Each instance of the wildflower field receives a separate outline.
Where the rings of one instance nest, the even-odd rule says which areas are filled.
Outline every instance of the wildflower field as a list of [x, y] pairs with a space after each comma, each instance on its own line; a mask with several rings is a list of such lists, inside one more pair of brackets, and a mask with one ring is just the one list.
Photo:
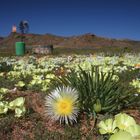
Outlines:
[[17, 57], [13, 56], [9, 57], [1, 57], [0, 60], [0, 137], [4, 140], [81, 140], [140, 140], [140, 54], [133, 54], [125, 53], [124, 55], [118, 56], [106, 56], [102, 54], [90, 55], [78, 55], [64, 56], [66, 55], [58, 56], [31, 56]]

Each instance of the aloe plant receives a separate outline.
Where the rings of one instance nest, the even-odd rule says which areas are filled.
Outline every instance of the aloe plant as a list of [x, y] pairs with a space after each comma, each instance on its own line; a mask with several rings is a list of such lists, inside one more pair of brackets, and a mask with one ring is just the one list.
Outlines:
[[71, 73], [63, 77], [59, 77], [52, 82], [53, 87], [54, 86], [63, 85], [67, 86], [68, 85], [77, 89], [79, 93], [79, 98], [81, 110], [82, 110], [88, 113], [88, 114], [99, 113], [114, 113], [118, 112], [123, 108], [128, 107], [128, 106], [133, 104], [139, 99], [138, 97], [134, 97], [133, 95], [129, 93], [130, 92], [123, 87], [122, 87], [118, 79], [114, 79], [115, 75], [113, 70], [110, 72], [106, 73], [102, 72], [100, 68], [96, 66], [91, 66], [91, 68], [89, 71], [83, 70], [80, 66], [78, 72], [75, 72], [72, 68]]

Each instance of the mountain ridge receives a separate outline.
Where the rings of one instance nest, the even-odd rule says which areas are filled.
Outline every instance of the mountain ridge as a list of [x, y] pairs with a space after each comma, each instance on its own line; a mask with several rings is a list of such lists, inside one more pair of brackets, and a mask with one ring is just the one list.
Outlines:
[[[35, 34], [31, 33], [33, 34], [25, 34], [24, 37], [24, 41], [25, 41], [27, 46], [43, 46], [51, 44], [58, 48], [94, 48], [111, 47], [129, 47], [140, 47], [140, 41], [138, 41], [127, 39], [117, 39], [107, 38], [94, 35], [96, 34], [88, 33], [80, 35], [76, 35], [68, 37], [66, 37], [55, 35], [49, 33], [45, 34]], [[13, 47], [15, 46], [15, 42], [20, 41], [20, 34], [18, 33], [12, 33], [5, 37], [0, 37], [0, 48]]]

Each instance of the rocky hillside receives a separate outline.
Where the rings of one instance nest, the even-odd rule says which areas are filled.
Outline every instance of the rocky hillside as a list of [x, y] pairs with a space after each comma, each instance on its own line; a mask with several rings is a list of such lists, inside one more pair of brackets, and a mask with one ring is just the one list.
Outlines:
[[[26, 43], [27, 48], [29, 46], [33, 47], [36, 46], [44, 46], [49, 44], [53, 44], [55, 46], [53, 47], [68, 48], [94, 48], [111, 47], [125, 47], [129, 48], [134, 47], [140, 47], [140, 41], [126, 40], [121, 40], [105, 38], [96, 36], [96, 35], [88, 33], [89, 34], [79, 35], [80, 36], [63, 37], [50, 34], [41, 35], [39, 34], [28, 34], [24, 36], [24, 40]], [[16, 41], [20, 41], [20, 34], [16, 33], [11, 33], [8, 37], [2, 38], [0, 38], [0, 48], [9, 48], [14, 47], [14, 45]]]
[[1, 37], [0, 37], [0, 42], [5, 38]]

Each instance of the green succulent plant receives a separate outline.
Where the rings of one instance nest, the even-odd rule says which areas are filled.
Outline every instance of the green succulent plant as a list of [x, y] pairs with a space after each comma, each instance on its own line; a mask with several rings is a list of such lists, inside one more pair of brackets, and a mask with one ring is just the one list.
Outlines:
[[24, 107], [16, 108], [15, 109], [15, 117], [20, 117], [24, 115], [26, 111], [25, 107], [23, 106]]
[[9, 103], [9, 107], [10, 109], [14, 109], [20, 107], [22, 107], [24, 105], [25, 99], [26, 98], [20, 97], [17, 98]]
[[109, 140], [135, 140], [130, 133], [129, 133], [125, 131], [122, 131], [122, 130], [112, 135]]
[[4, 101], [0, 101], [0, 114], [6, 114], [8, 110], [8, 102]]
[[116, 115], [115, 116], [114, 120], [112, 119], [108, 119], [104, 121], [101, 121], [98, 125], [100, 134], [112, 134], [109, 140], [125, 140], [123, 139], [130, 140], [140, 140], [140, 125], [136, 124], [136, 123], [133, 117], [130, 116], [124, 113], [120, 113]]
[[90, 71], [84, 70], [80, 67], [79, 66], [79, 71], [74, 71], [76, 70], [71, 69], [71, 73], [65, 76], [56, 78], [52, 82], [52, 87], [65, 85], [66, 86], [70, 86], [78, 90], [81, 110], [88, 113], [88, 114], [103, 113], [103, 114], [108, 113], [114, 113], [118, 112], [123, 108], [128, 107], [131, 103], [131, 107], [135, 102], [135, 101], [139, 99], [132, 95], [128, 89], [125, 89], [119, 81], [119, 79], [114, 80], [114, 76], [116, 76], [113, 70], [109, 72], [103, 73], [105, 72], [102, 72], [101, 68], [97, 66], [91, 66], [91, 69], [88, 70]]
[[2, 100], [4, 96], [4, 94], [6, 94], [10, 91], [6, 88], [0, 88], [0, 100]]
[[0, 93], [4, 94], [8, 93], [9, 90], [6, 88], [0, 88]]
[[135, 138], [139, 138], [140, 140], [140, 125], [137, 124], [129, 126], [126, 130], [128, 132]]
[[14, 110], [15, 110], [15, 117], [20, 117], [24, 115], [26, 111], [25, 106], [24, 108], [25, 98], [21, 97], [20, 97], [18, 98], [17, 98], [9, 103], [9, 109]]
[[98, 125], [100, 134], [111, 134], [117, 132], [116, 125], [116, 121], [115, 121], [112, 119], [108, 119], [104, 121], [101, 121]]
[[137, 92], [140, 93], [140, 79], [133, 79], [131, 83], [130, 81], [130, 85], [137, 89]]
[[130, 126], [137, 124], [136, 123], [133, 117], [130, 116], [124, 113], [120, 113], [116, 115], [115, 114], [115, 118], [117, 126], [120, 130], [125, 130]]
[[23, 81], [19, 81], [15, 86], [16, 86], [21, 88], [25, 86], [25, 83]]

